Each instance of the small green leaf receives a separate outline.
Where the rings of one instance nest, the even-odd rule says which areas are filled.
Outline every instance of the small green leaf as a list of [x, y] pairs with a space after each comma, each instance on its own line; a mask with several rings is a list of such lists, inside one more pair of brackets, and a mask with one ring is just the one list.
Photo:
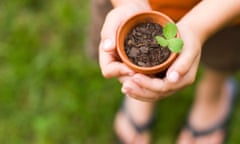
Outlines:
[[163, 34], [166, 39], [170, 39], [175, 37], [177, 33], [177, 28], [176, 24], [172, 23], [171, 24], [170, 22], [166, 24], [163, 29]]
[[178, 31], [177, 27], [175, 23], [167, 23], [163, 28], [163, 35], [165, 36], [157, 36], [155, 37], [157, 42], [159, 42], [157, 43], [163, 47], [167, 47], [171, 50], [170, 51], [177, 53], [181, 52], [183, 45], [183, 40], [179, 38], [176, 38], [177, 32]]
[[157, 36], [155, 37], [156, 39], [158, 44], [162, 46], [162, 47], [166, 47], [168, 45], [168, 41], [166, 39], [161, 36]]
[[168, 48], [173, 52], [177, 53], [181, 52], [183, 45], [183, 40], [179, 38], [171, 38], [173, 39], [169, 39], [168, 42]]

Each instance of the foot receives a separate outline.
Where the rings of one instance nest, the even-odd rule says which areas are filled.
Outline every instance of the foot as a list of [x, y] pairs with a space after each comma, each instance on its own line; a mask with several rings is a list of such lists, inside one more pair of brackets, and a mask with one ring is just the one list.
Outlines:
[[[132, 109], [137, 108], [133, 106], [137, 104], [132, 104], [132, 103], [136, 103], [131, 100], [133, 102], [128, 103], [125, 101], [123, 105], [117, 114], [115, 119], [114, 126], [115, 132], [118, 139], [120, 143], [127, 144], [150, 144], [151, 138], [150, 130], [154, 119], [152, 115], [144, 114], [144, 112], [141, 113], [140, 117], [136, 116], [138, 115], [136, 112], [134, 113], [131, 112]], [[138, 105], [137, 107], [141, 106], [142, 105], [144, 108], [144, 104], [140, 104], [138, 102], [137, 106]], [[145, 120], [142, 119], [142, 117], [145, 117]]]
[[226, 126], [230, 117], [233, 100], [235, 93], [235, 88], [236, 88], [233, 81], [228, 81], [222, 86], [222, 90], [220, 93], [220, 99], [218, 102], [209, 104], [196, 101], [189, 115], [187, 125], [181, 132], [177, 141], [177, 144], [221, 144], [224, 142], [226, 135]]

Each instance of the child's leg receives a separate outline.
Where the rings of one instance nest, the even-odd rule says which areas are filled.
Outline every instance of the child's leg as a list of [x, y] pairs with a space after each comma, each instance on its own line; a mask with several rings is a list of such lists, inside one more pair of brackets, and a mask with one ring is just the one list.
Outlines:
[[[189, 114], [188, 120], [188, 124], [193, 128], [198, 131], [205, 131], [226, 119], [230, 110], [231, 98], [232, 91], [231, 86], [229, 83], [229, 75], [210, 70], [211, 69], [206, 69], [196, 91], [196, 96], [191, 110]], [[225, 136], [224, 129], [221, 129], [221, 125], [217, 130], [205, 135], [199, 136], [194, 136], [192, 132], [187, 129], [183, 130], [181, 134], [178, 141], [179, 144], [189, 144], [193, 143], [202, 144], [221, 144]]]
[[[188, 117], [188, 128], [186, 128], [181, 132], [178, 140], [178, 144], [207, 144], [222, 144], [225, 134], [224, 127], [225, 123], [223, 123], [229, 116], [231, 106], [231, 102], [234, 90], [229, 82], [231, 75], [235, 72], [240, 69], [240, 61], [239, 57], [240, 49], [240, 42], [238, 38], [240, 31], [240, 26], [233, 26], [235, 27], [230, 27], [217, 33], [217, 34], [208, 40], [203, 50], [202, 60], [206, 67], [197, 88], [195, 100], [193, 104], [192, 108]], [[214, 126], [216, 130], [211, 130]], [[203, 134], [199, 134], [199, 130]]]

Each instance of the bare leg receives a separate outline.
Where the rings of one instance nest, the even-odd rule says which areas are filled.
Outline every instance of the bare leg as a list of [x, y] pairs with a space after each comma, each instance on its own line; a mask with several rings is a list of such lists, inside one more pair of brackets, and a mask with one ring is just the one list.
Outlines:
[[[193, 104], [192, 109], [189, 116], [189, 122], [195, 129], [200, 130], [205, 130], [219, 122], [225, 118], [228, 112], [229, 108], [229, 104], [231, 99], [229, 97], [231, 92], [229, 91], [231, 90], [228, 83], [229, 77], [230, 75], [225, 73], [221, 73], [210, 69], [206, 69], [199, 84], [197, 88], [195, 100]], [[186, 129], [181, 132], [177, 143], [180, 144], [221, 144], [223, 140], [224, 132], [221, 130], [216, 131], [208, 135], [196, 138], [194, 138], [190, 132]]]
[[[151, 139], [150, 136], [150, 132], [148, 131], [142, 133], [138, 133], [134, 128], [129, 121], [129, 120], [126, 115], [126, 113], [119, 111], [117, 114], [114, 125], [116, 133], [121, 140], [128, 144], [149, 144]], [[146, 124], [152, 116], [153, 115], [154, 103], [145, 102], [139, 101], [129, 97], [126, 97], [125, 100], [125, 107], [124, 107], [128, 114], [134, 122], [135, 124], [140, 126]]]

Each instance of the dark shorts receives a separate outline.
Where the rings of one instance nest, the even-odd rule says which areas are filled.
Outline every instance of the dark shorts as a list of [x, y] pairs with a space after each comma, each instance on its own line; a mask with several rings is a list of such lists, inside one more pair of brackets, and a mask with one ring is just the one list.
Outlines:
[[236, 25], [234, 26], [228, 27], [218, 32], [209, 39], [205, 44], [202, 51], [202, 63], [206, 66], [213, 69], [225, 72], [235, 72], [240, 69], [240, 25]]
[[[226, 28], [218, 32], [214, 35], [205, 43], [202, 51], [202, 55], [201, 60], [203, 64], [204, 65], [209, 68], [223, 72], [234, 72], [240, 69], [240, 25], [236, 26], [234, 26]], [[100, 31], [106, 15], [108, 11], [112, 9], [112, 6], [109, 0], [91, 0], [91, 14], [92, 12], [89, 33], [89, 38], [87, 44], [86, 50], [88, 55], [92, 56], [93, 58], [97, 59], [98, 55], [98, 48], [100, 37]]]

